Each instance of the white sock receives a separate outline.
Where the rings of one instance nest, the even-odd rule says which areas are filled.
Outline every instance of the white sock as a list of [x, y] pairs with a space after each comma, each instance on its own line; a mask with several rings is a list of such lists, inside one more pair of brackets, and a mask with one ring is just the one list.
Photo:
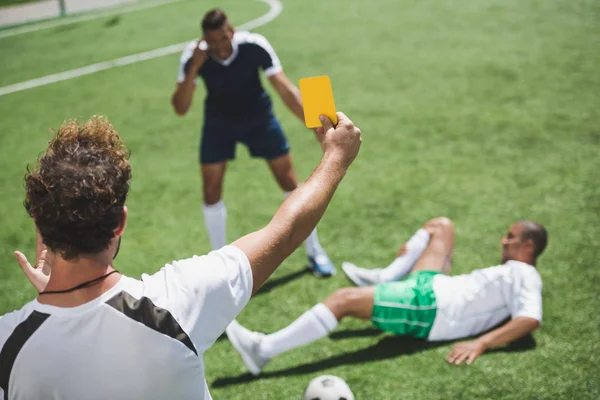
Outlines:
[[[317, 232], [317, 228], [315, 228], [308, 237], [305, 241], [307, 256], [314, 257], [324, 250], [322, 249], [320, 244]], [[283, 192], [284, 198], [287, 198], [292, 192]]]
[[291, 324], [281, 330], [263, 337], [260, 344], [258, 351], [259, 356], [263, 358], [271, 358], [286, 351], [302, 346], [317, 340], [329, 334], [338, 325], [338, 321], [334, 314], [323, 303], [319, 303], [303, 314]]
[[403, 255], [398, 257], [387, 267], [381, 271], [380, 277], [382, 282], [398, 281], [408, 274], [421, 255], [428, 245], [430, 238], [429, 233], [423, 229], [419, 229], [410, 239], [406, 244], [407, 252]]
[[217, 250], [226, 245], [226, 227], [227, 211], [223, 200], [220, 201], [212, 205], [203, 204], [203, 210], [204, 218], [210, 241], [213, 250]]
[[315, 228], [308, 237], [305, 242], [307, 255], [311, 257], [317, 256], [320, 252], [324, 252], [319, 242], [317, 231], [317, 228]]

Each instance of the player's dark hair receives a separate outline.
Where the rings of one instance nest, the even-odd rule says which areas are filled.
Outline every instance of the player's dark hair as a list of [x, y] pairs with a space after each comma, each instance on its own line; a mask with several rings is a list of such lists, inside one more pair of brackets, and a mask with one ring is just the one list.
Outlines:
[[63, 124], [50, 142], [46, 151], [41, 155], [35, 168], [27, 173], [25, 177], [26, 196], [24, 204], [27, 211], [34, 220], [44, 243], [52, 252], [60, 254], [64, 259], [72, 259], [82, 254], [95, 254], [107, 249], [116, 229], [122, 221], [124, 204], [129, 190], [129, 181], [131, 177], [131, 169], [128, 161], [129, 153], [118, 134], [107, 120], [101, 117], [93, 117], [83, 125], [74, 120]]
[[548, 234], [544, 226], [536, 222], [528, 220], [523, 220], [518, 222], [522, 226], [521, 237], [522, 240], [532, 240], [534, 247], [534, 256], [535, 258], [539, 257], [547, 246], [548, 238]]
[[227, 23], [228, 19], [226, 15], [222, 9], [217, 8], [207, 12], [204, 16], [201, 25], [203, 32], [209, 31], [216, 30], [221, 28]]

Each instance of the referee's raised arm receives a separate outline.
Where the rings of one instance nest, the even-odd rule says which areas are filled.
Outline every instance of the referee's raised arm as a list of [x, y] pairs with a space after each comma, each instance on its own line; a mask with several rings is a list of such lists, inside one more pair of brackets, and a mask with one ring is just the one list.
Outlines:
[[304, 241], [317, 224], [323, 215], [340, 182], [359, 151], [362, 140], [360, 131], [347, 116], [342, 113], [337, 113], [339, 123], [335, 128], [327, 117], [321, 116], [323, 127], [317, 131], [324, 152], [320, 163], [307, 181], [292, 193], [280, 207], [268, 225], [260, 230], [249, 234], [233, 242], [232, 245], [242, 250], [248, 258], [251, 266], [253, 278], [253, 295], [262, 285], [281, 263], [288, 256]]

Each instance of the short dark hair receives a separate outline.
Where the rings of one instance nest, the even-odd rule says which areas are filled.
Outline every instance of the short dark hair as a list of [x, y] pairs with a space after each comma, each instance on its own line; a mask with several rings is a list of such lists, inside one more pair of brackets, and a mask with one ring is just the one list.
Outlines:
[[222, 9], [217, 8], [207, 12], [204, 16], [201, 25], [203, 32], [220, 29], [227, 23], [228, 23], [228, 19], [226, 15]]
[[548, 234], [544, 226], [536, 222], [528, 220], [521, 220], [523, 221], [518, 221], [522, 228], [521, 235], [521, 240], [532, 240], [534, 247], [534, 257], [536, 258], [540, 256], [545, 249], [547, 245], [548, 239]]
[[129, 183], [131, 176], [131, 168], [128, 161], [129, 153], [118, 134], [106, 118], [94, 116], [83, 124], [73, 121], [65, 122], [58, 130], [33, 170], [29, 170], [25, 177], [26, 196], [24, 206], [38, 228], [44, 244], [53, 252], [59, 254], [65, 259], [72, 259], [82, 254], [94, 254], [107, 249], [116, 229], [122, 221], [124, 204], [129, 190]]

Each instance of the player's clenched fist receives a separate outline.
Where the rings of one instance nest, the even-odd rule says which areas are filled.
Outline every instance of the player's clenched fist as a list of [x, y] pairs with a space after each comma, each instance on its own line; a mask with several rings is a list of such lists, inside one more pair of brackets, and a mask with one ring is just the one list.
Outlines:
[[203, 65], [207, 58], [208, 52], [207, 53], [208, 48], [207, 43], [202, 39], [198, 41], [197, 45], [194, 50], [192, 57], [192, 63], [195, 69], [199, 69]]
[[317, 134], [322, 145], [323, 151], [327, 153], [339, 155], [343, 164], [346, 168], [352, 163], [359, 151], [362, 140], [360, 129], [343, 113], [337, 112], [338, 124], [334, 127], [331, 120], [327, 117], [322, 115], [320, 118], [323, 127], [317, 129]]

